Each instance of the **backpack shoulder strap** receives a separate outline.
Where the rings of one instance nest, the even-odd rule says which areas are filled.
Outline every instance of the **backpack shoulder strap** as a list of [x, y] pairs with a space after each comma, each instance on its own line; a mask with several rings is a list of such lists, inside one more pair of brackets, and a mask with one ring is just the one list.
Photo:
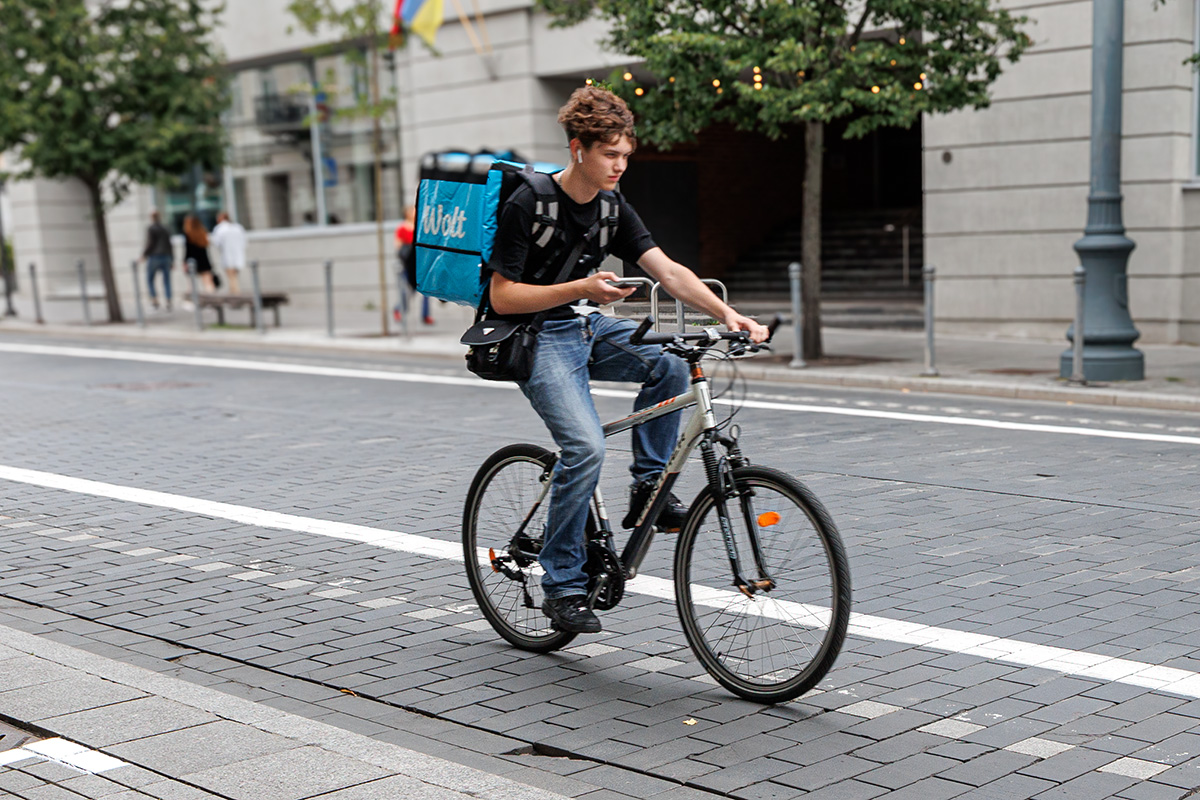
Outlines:
[[545, 249], [550, 243], [558, 225], [560, 206], [554, 180], [550, 175], [534, 171], [532, 167], [527, 167], [517, 174], [530, 186], [535, 196], [535, 204], [531, 232], [531, 240], [538, 249]]
[[620, 194], [614, 192], [600, 192], [600, 205], [598, 217], [599, 228], [599, 244], [602, 251], [606, 250], [609, 243], [615, 237], [620, 221], [619, 215], [621, 202]]

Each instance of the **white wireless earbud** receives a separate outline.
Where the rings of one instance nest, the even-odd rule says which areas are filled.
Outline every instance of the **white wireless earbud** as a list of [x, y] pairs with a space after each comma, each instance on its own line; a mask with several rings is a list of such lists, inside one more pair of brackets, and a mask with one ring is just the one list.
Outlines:
[[582, 164], [583, 160], [582, 152], [578, 150], [577, 155], [577, 162]]

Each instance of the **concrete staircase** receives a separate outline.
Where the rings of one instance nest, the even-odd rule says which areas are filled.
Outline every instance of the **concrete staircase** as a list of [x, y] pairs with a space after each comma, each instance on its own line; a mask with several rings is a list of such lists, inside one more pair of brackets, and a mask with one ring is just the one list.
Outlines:
[[[890, 209], [886, 210], [828, 213], [823, 221], [822, 242], [822, 297], [829, 299], [854, 300], [910, 300], [922, 297], [923, 238], [920, 209]], [[798, 218], [780, 226], [763, 244], [743, 256], [724, 279], [734, 300], [752, 300], [787, 297], [789, 292], [788, 264], [801, 258], [801, 227]], [[904, 281], [903, 227], [909, 226], [909, 262], [908, 283]]]

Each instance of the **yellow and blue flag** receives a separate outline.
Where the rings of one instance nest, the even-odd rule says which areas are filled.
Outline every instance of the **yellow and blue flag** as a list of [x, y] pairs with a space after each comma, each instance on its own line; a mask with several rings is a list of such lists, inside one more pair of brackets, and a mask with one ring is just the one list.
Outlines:
[[396, 0], [395, 15], [397, 26], [402, 22], [409, 30], [422, 38], [429, 46], [433, 46], [437, 30], [444, 19], [443, 0]]

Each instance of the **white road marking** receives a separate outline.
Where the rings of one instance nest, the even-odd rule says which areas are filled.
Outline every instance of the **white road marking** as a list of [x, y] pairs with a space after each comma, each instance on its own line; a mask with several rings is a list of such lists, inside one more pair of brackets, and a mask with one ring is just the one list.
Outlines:
[[[176, 355], [109, 349], [6, 343], [0, 343], [0, 352], [6, 352], [78, 358], [120, 360], [156, 364], [256, 371], [273, 373], [458, 386], [507, 391], [517, 390], [516, 384], [484, 381], [476, 378], [422, 373], [331, 367], [238, 359]], [[967, 417], [960, 417], [785, 402], [771, 402], [747, 399], [740, 401], [715, 400], [718, 405], [768, 410], [857, 417], [921, 423], [977, 427], [1004, 430], [1192, 445], [1200, 445], [1200, 437], [1113, 430], [1100, 428], [1026, 423]], [[626, 390], [593, 388], [592, 394], [603, 397], [634, 398], [636, 393]]]
[[[1122, 683], [1200, 699], [1200, 673], [1125, 659], [985, 635], [856, 613], [851, 615], [849, 633], [862, 637], [975, 656], [987, 660], [1039, 668], [1105, 682]], [[361, 543], [421, 556], [461, 561], [464, 555], [460, 544], [351, 524], [310, 518], [44, 472], [0, 465], [0, 480], [148, 505], [271, 529], [312, 534]], [[829, 615], [829, 609], [780, 601], [756, 603], [733, 592], [694, 587], [692, 601], [725, 609], [735, 608], [794, 624], [808, 616], [818, 623]], [[668, 601], [674, 601], [673, 581], [642, 574], [627, 584], [627, 590]]]
[[63, 764], [85, 773], [96, 774], [127, 765], [125, 762], [105, 754], [59, 738], [51, 738], [27, 744], [20, 748], [3, 753], [0, 765], [17, 763], [25, 758], [42, 758]]

